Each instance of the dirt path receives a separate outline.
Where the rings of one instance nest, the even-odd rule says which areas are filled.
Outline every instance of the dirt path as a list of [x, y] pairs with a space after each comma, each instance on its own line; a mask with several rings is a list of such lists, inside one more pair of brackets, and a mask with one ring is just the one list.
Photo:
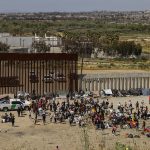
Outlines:
[[[83, 74], [99, 74], [112, 73], [149, 73], [149, 71], [139, 70], [83, 70]], [[78, 71], [79, 75], [81, 72], [79, 69]]]

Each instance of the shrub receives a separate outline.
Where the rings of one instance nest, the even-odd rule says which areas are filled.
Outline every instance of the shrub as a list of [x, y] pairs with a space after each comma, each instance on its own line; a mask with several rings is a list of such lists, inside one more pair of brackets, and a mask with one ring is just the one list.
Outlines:
[[132, 150], [131, 147], [127, 146], [124, 144], [122, 144], [118, 142], [116, 142], [115, 149], [116, 150], [128, 150], [126, 149], [131, 150]]

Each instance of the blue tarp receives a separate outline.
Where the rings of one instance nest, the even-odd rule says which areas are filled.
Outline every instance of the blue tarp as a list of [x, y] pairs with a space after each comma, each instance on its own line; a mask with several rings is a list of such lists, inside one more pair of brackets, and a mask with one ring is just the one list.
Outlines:
[[142, 95], [145, 96], [149, 96], [150, 94], [150, 89], [142, 89]]

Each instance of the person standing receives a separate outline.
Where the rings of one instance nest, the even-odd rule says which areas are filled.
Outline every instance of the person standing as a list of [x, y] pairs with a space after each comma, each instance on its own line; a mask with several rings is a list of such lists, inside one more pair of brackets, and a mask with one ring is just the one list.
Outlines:
[[113, 109], [113, 103], [111, 101], [110, 109]]
[[121, 104], [119, 101], [118, 106], [118, 110], [120, 110]]
[[37, 118], [38, 112], [36, 110], [35, 115], [34, 124], [38, 123], [37, 122]]
[[137, 118], [136, 124], [136, 128], [138, 131], [139, 127], [139, 122]]
[[43, 124], [45, 125], [46, 121], [46, 114], [45, 110], [43, 110], [42, 115]]
[[139, 120], [141, 116], [140, 115], [140, 109], [137, 110], [137, 116]]
[[142, 126], [143, 130], [145, 130], [146, 124], [146, 122], [144, 120]]
[[140, 109], [139, 108], [139, 102], [137, 100], [136, 105], [136, 110]]
[[115, 125], [113, 125], [112, 130], [112, 134], [115, 135], [116, 134], [117, 126]]
[[49, 104], [50, 108], [51, 113], [52, 112], [53, 106], [51, 99]]
[[108, 98], [106, 101], [106, 106], [108, 109], [109, 102]]
[[60, 150], [58, 146], [56, 146], [56, 150]]
[[66, 96], [67, 101], [69, 101], [69, 92]]
[[19, 106], [17, 110], [18, 116], [19, 118], [20, 116], [21, 110], [21, 106]]
[[57, 123], [57, 115], [55, 111], [54, 114], [54, 123]]
[[29, 119], [31, 119], [31, 107], [30, 105], [28, 109], [29, 113]]
[[21, 104], [20, 107], [21, 117], [23, 114], [23, 106]]
[[12, 115], [11, 122], [12, 122], [12, 126], [14, 126], [15, 121], [15, 117], [13, 113]]

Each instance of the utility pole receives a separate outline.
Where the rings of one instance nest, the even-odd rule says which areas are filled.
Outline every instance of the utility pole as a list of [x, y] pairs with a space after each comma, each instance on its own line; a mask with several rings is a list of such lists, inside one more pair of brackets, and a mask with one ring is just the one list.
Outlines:
[[82, 45], [81, 49], [82, 47], [81, 58], [81, 68], [80, 81], [80, 90], [82, 90], [82, 85], [83, 71], [83, 65], [84, 53], [85, 49], [84, 51], [85, 48], [84, 43], [83, 41]]

